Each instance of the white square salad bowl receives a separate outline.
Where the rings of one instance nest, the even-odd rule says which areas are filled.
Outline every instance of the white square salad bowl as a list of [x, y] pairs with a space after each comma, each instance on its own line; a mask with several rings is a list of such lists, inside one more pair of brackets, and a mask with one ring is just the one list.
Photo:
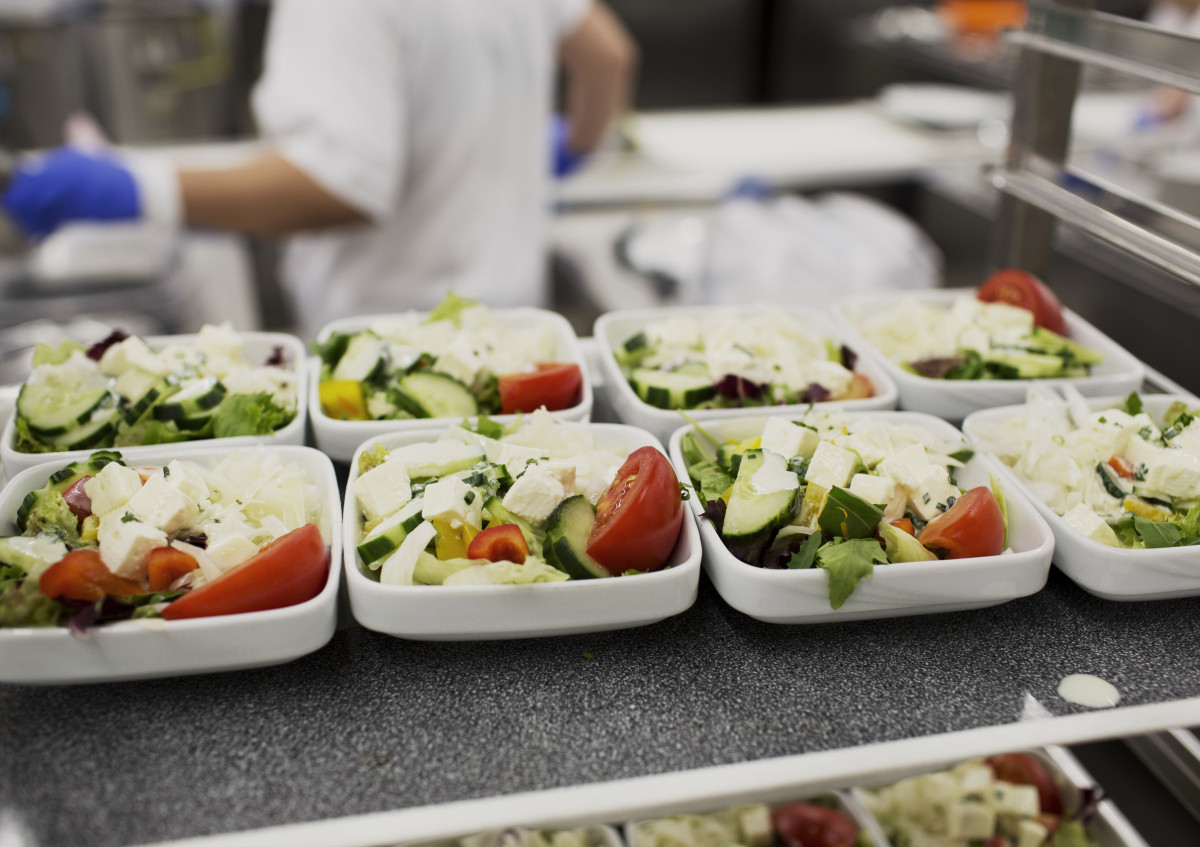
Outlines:
[[[1041, 499], [1003, 462], [990, 455], [1007, 489], [1015, 489], [1033, 504], [1052, 530], [1055, 538], [1054, 563], [1069, 577], [1089, 593], [1108, 600], [1135, 601], [1200, 596], [1200, 546], [1147, 549], [1114, 548], [1089, 538], [1073, 528]], [[984, 430], [1025, 412], [1026, 406], [1022, 405], [985, 410], [971, 414], [964, 423], [964, 429], [972, 440], [982, 440]], [[1192, 407], [1200, 406], [1200, 400], [1186, 395], [1142, 395], [1144, 410], [1158, 421], [1174, 401], [1183, 401]], [[1093, 411], [1120, 405], [1126, 397], [1087, 398], [1087, 404]]]
[[[306, 602], [274, 610], [169, 621], [160, 619], [123, 621], [98, 625], [84, 638], [74, 637], [66, 627], [0, 629], [0, 682], [29, 684], [106, 682], [168, 677], [268, 666], [283, 663], [320, 649], [332, 636], [336, 626], [340, 568], [339, 497], [336, 477], [330, 459], [312, 447], [288, 446], [250, 446], [242, 450], [269, 450], [299, 467], [315, 484], [320, 505], [319, 529], [329, 546], [329, 572], [322, 592]], [[14, 516], [26, 494], [45, 485], [48, 476], [69, 462], [56, 460], [20, 472], [0, 493], [0, 535], [15, 535]], [[153, 453], [147, 448], [125, 458], [132, 466], [163, 465], [175, 459], [214, 464], [235, 451], [207, 446], [160, 445]]]
[[[717, 306], [701, 306], [622, 310], [603, 314], [595, 322], [594, 335], [600, 347], [600, 360], [609, 399], [621, 420], [650, 431], [663, 440], [667, 440], [683, 419], [679, 411], [657, 408], [643, 401], [629, 384], [613, 352], [653, 321], [675, 317], [703, 317], [724, 313], [750, 312], [769, 307], [750, 304], [745, 307]], [[875, 394], [869, 398], [828, 402], [820, 405], [835, 405], [849, 409], [894, 409], [898, 396], [897, 387], [885, 369], [872, 357], [865, 356], [828, 314], [820, 310], [772, 305], [771, 311], [785, 313], [816, 338], [849, 345], [859, 356], [855, 370], [870, 378]], [[707, 422], [766, 412], [766, 407], [707, 409], [688, 410], [686, 414], [693, 420]], [[769, 406], [771, 412], [781, 414], [799, 414], [808, 408], [807, 404]]]
[[[821, 569], [791, 570], [764, 569], [739, 560], [728, 549], [710, 521], [704, 519], [699, 497], [688, 500], [700, 528], [705, 568], [722, 598], [737, 610], [764, 622], [788, 624], [832, 622], [968, 610], [995, 605], [1040, 591], [1047, 578], [1054, 546], [1050, 528], [1014, 486], [1004, 489], [1008, 510], [1008, 553], [997, 556], [878, 565], [838, 610], [830, 608], [827, 577]], [[920, 427], [940, 436], [965, 440], [954, 426], [928, 415], [909, 412], [877, 411], [852, 413], [854, 419], [881, 420]], [[766, 418], [760, 416], [703, 423], [704, 429], [719, 441], [748, 439], [762, 433]], [[987, 484], [998, 466], [992, 458], [976, 454], [958, 473], [958, 483], [964, 489]], [[684, 425], [671, 436], [670, 454], [680, 480], [690, 484], [682, 451], [682, 438], [692, 427]]]
[[[304, 445], [307, 415], [307, 353], [300, 339], [290, 334], [267, 332], [240, 332], [236, 334], [243, 344], [243, 355], [249, 362], [260, 363], [266, 361], [277, 347], [281, 348], [290, 369], [294, 371], [296, 378], [297, 407], [294, 419], [283, 427], [269, 434], [218, 439], [200, 439], [167, 445], [142, 445], [117, 448], [97, 448], [49, 453], [26, 453], [15, 450], [16, 435], [15, 412], [9, 418], [0, 437], [0, 457], [10, 478], [20, 472], [44, 462], [61, 460], [63, 465], [87, 456], [96, 449], [119, 449], [128, 460], [139, 461], [146, 456], [163, 454], [164, 448], [218, 446], [223, 450], [259, 444]], [[171, 344], [187, 345], [195, 342], [197, 334], [145, 337], [145, 341], [153, 349], [157, 350]]]
[[[693, 522], [684, 519], [674, 551], [663, 570], [629, 576], [527, 585], [459, 586], [386, 586], [362, 574], [356, 553], [363, 520], [353, 486], [358, 476], [359, 454], [380, 444], [389, 449], [435, 439], [447, 432], [445, 427], [392, 433], [365, 441], [354, 454], [346, 489], [343, 522], [343, 545], [347, 587], [352, 613], [363, 627], [408, 639], [445, 641], [510, 639], [606, 631], [650, 624], [683, 612], [693, 604], [697, 595], [701, 555], [700, 539]], [[646, 445], [662, 450], [661, 442], [643, 430], [619, 424], [588, 424], [598, 449], [609, 449], [626, 454]]]
[[[459, 419], [439, 418], [391, 420], [344, 421], [328, 416], [320, 406], [319, 387], [322, 367], [319, 359], [315, 358], [310, 363], [310, 414], [316, 446], [337, 462], [349, 461], [362, 441], [392, 432], [428, 428], [440, 424], [457, 423]], [[543, 309], [521, 307], [491, 310], [491, 316], [518, 326], [544, 325], [552, 328], [556, 338], [556, 361], [579, 364], [583, 377], [580, 401], [570, 408], [553, 413], [566, 420], [590, 420], [593, 403], [593, 389], [584, 357], [577, 338], [569, 322], [559, 314]], [[378, 320], [388, 320], [396, 315], [357, 316], [336, 320], [323, 327], [317, 336], [318, 343], [324, 342], [335, 332], [351, 333], [368, 328]], [[497, 414], [490, 417], [502, 423], [514, 420], [516, 415]]]
[[976, 410], [1023, 402], [1027, 389], [1032, 385], [1052, 385], [1071, 384], [1088, 397], [1134, 391], [1143, 381], [1144, 367], [1136, 358], [1098, 329], [1070, 310], [1063, 309], [1070, 339], [1100, 352], [1105, 358], [1085, 377], [1037, 379], [993, 380], [948, 380], [923, 377], [908, 371], [890, 359], [864, 337], [856, 327], [864, 317], [876, 315], [901, 302], [916, 300], [947, 308], [960, 297], [975, 298], [974, 289], [963, 288], [901, 293], [885, 293], [843, 300], [833, 306], [833, 313], [855, 350], [878, 362], [898, 386], [900, 408], [923, 412], [957, 422]]

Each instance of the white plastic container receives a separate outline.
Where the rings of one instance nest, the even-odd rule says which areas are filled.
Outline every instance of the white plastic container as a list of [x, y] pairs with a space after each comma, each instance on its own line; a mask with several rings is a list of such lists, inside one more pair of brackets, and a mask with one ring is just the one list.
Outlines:
[[[1088, 592], [1108, 600], [1136, 601], [1200, 596], [1200, 546], [1132, 550], [1111, 547], [1086, 537], [1071, 527], [1043, 501], [1004, 463], [990, 457], [999, 470], [999, 475], [1008, 488], [1014, 489], [1033, 504], [1049, 526], [1055, 537], [1055, 564], [1074, 581]], [[964, 423], [964, 431], [973, 439], [981, 437], [979, 430], [1025, 412], [1025, 406], [1010, 406], [973, 413]], [[1197, 398], [1177, 395], [1146, 395], [1141, 397], [1145, 411], [1157, 420], [1174, 401], [1181, 400], [1195, 406]], [[1089, 398], [1088, 405], [1094, 410], [1119, 406], [1125, 397]]]
[[[285, 426], [269, 434], [218, 439], [200, 439], [166, 445], [162, 444], [113, 448], [99, 448], [51, 453], [26, 453], [15, 450], [15, 411], [5, 424], [0, 442], [0, 458], [10, 479], [21, 471], [48, 461], [60, 461], [64, 465], [89, 455], [96, 449], [119, 449], [128, 461], [136, 463], [148, 456], [163, 454], [164, 449], [188, 447], [211, 447], [226, 450], [258, 444], [304, 445], [307, 415], [307, 355], [303, 343], [295, 336], [283, 333], [255, 332], [238, 332], [238, 336], [243, 342], [243, 356], [247, 363], [261, 364], [269, 358], [276, 347], [282, 348], [284, 359], [296, 376], [297, 407], [295, 417]], [[188, 345], [195, 342], [197, 335], [151, 336], [143, 340], [156, 351], [170, 344]]]
[[952, 421], [960, 421], [973, 411], [1023, 402], [1030, 385], [1072, 385], [1088, 397], [1134, 391], [1144, 379], [1144, 368], [1139, 361], [1114, 341], [1070, 310], [1063, 309], [1070, 339], [1100, 352], [1105, 358], [1087, 377], [1068, 378], [1000, 380], [947, 380], [924, 377], [911, 373], [887, 357], [865, 338], [857, 328], [863, 318], [884, 313], [891, 307], [905, 301], [919, 300], [934, 306], [947, 308], [956, 300], [963, 297], [974, 298], [974, 289], [941, 289], [932, 291], [874, 295], [868, 298], [851, 298], [835, 304], [833, 311], [853, 349], [875, 360], [887, 372], [899, 389], [899, 404], [902, 409], [923, 412]]
[[[695, 306], [697, 307], [644, 309], [611, 312], [600, 316], [595, 323], [594, 335], [600, 346], [600, 361], [610, 402], [623, 422], [646, 429], [665, 441], [684, 420], [679, 411], [660, 409], [645, 403], [631, 387], [615, 358], [614, 351], [651, 322], [670, 317], [702, 317], [736, 310], [721, 306]], [[875, 393], [872, 397], [856, 400], [831, 401], [827, 404], [858, 410], [895, 408], [898, 396], [896, 385], [882, 366], [872, 358], [865, 356], [826, 313], [815, 309], [769, 306], [773, 310], [785, 312], [816, 337], [829, 339], [839, 344], [846, 343], [860, 356], [855, 369], [871, 380]], [[766, 410], [758, 409], [730, 408], [686, 411], [688, 416], [702, 423], [739, 417]], [[806, 404], [771, 406], [771, 413], [800, 415], [810, 405]]]
[[[408, 431], [457, 423], [459, 419], [443, 418], [400, 420], [343, 421], [327, 416], [321, 407], [318, 388], [321, 374], [321, 362], [315, 358], [310, 364], [311, 384], [309, 393], [310, 413], [316, 446], [337, 462], [348, 462], [362, 442], [391, 432]], [[538, 323], [552, 325], [557, 339], [556, 361], [578, 364], [583, 374], [582, 390], [579, 403], [567, 409], [556, 411], [556, 415], [566, 420], [590, 420], [593, 403], [593, 391], [587, 367], [577, 338], [568, 321], [557, 313], [535, 308], [491, 309], [491, 314], [495, 319], [517, 326], [526, 326]], [[352, 316], [334, 321], [322, 328], [318, 336], [318, 342], [324, 342], [334, 332], [350, 333], [365, 329], [378, 320], [385, 320], [395, 315]], [[496, 414], [490, 417], [502, 423], [510, 422], [516, 416]]]
[[[0, 628], [0, 682], [29, 684], [102, 682], [179, 676], [281, 664], [319, 649], [332, 637], [336, 623], [341, 553], [338, 485], [330, 459], [312, 448], [292, 446], [253, 446], [244, 449], [268, 449], [300, 467], [316, 484], [320, 505], [319, 527], [329, 546], [329, 574], [321, 594], [303, 603], [275, 610], [172, 621], [157, 619], [101, 624], [82, 639], [71, 635], [67, 628]], [[0, 535], [15, 535], [14, 516], [26, 493], [44, 486], [49, 475], [70, 462], [56, 459], [19, 473], [0, 494]], [[163, 465], [174, 459], [213, 464], [232, 452], [224, 448], [160, 444], [154, 453], [143, 447], [135, 462], [140, 465]]]
[[[741, 561], [730, 552], [710, 521], [704, 519], [698, 497], [688, 500], [700, 528], [705, 568], [721, 596], [735, 609], [768, 623], [794, 624], [854, 620], [978, 609], [1035, 593], [1045, 585], [1054, 548], [1053, 535], [1034, 507], [1011, 486], [1004, 491], [1008, 497], [1008, 544], [1013, 552], [997, 556], [878, 565], [838, 610], [829, 607], [827, 574], [821, 569], [791, 570], [763, 569]], [[948, 423], [928, 415], [908, 412], [861, 412], [854, 419], [874, 419], [921, 427], [940, 436], [963, 439], [961, 433]], [[759, 416], [705, 423], [705, 429], [719, 441], [747, 439], [761, 434], [766, 418]], [[987, 484], [1000, 463], [976, 454], [957, 474], [958, 485], [964, 489]], [[681, 481], [689, 482], [681, 447], [682, 438], [692, 427], [684, 425], [671, 436], [669, 452]]]
[[[418, 640], [476, 640], [509, 639], [604, 631], [649, 624], [683, 612], [695, 602], [700, 570], [700, 539], [693, 522], [684, 518], [677, 544], [664, 570], [622, 577], [527, 585], [465, 586], [386, 586], [363, 575], [356, 556], [363, 521], [354, 491], [359, 453], [380, 444], [390, 448], [437, 439], [446, 429], [440, 428], [391, 433], [364, 442], [355, 453], [346, 490], [343, 524], [346, 578], [352, 613], [362, 626], [391, 635]], [[590, 424], [597, 447], [627, 454], [644, 445], [662, 449], [661, 443], [646, 431], [618, 424]]]

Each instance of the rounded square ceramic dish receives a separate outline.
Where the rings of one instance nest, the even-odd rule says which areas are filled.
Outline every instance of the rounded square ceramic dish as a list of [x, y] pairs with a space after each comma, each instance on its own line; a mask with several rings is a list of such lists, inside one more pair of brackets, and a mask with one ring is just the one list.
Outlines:
[[[243, 342], [243, 355], [248, 362], [264, 363], [278, 346], [282, 348], [285, 359], [296, 376], [297, 407], [295, 416], [289, 424], [269, 434], [258, 436], [240, 436], [222, 439], [201, 439], [168, 445], [148, 445], [117, 448], [130, 460], [141, 461], [142, 457], [161, 454], [164, 447], [206, 447], [219, 445], [222, 451], [257, 444], [304, 445], [307, 413], [307, 352], [299, 338], [285, 333], [261, 332], [238, 332], [238, 336]], [[89, 455], [93, 450], [80, 450], [51, 453], [26, 453], [15, 450], [15, 414], [8, 419], [0, 439], [0, 457], [10, 479], [19, 472], [44, 462], [61, 460], [64, 465]], [[169, 344], [193, 344], [197, 335], [150, 336], [144, 339], [151, 348], [160, 349]]]
[[[832, 808], [851, 819], [858, 826], [860, 833], [864, 831], [870, 835], [869, 844], [884, 845], [888, 843], [878, 823], [866, 810], [858, 799], [850, 793], [838, 791], [789, 799], [781, 802], [773, 802], [768, 805], [772, 811], [792, 803], [816, 800], [828, 801]], [[639, 847], [639, 841], [635, 840], [635, 827], [642, 822], [673, 817], [671, 813], [652, 818], [647, 818], [640, 821], [628, 821], [623, 825], [624, 844], [630, 847]], [[682, 814], [697, 814], [701, 815], [719, 811], [730, 806], [723, 806], [700, 812], [689, 811]], [[780, 837], [776, 836], [775, 843], [785, 843]], [[751, 803], [739, 803], [735, 806], [751, 805]]]
[[[671, 317], [704, 316], [732, 310], [726, 306], [696, 306], [616, 311], [601, 315], [595, 323], [594, 336], [600, 346], [600, 361], [610, 402], [623, 422], [646, 429], [665, 441], [683, 420], [679, 411], [660, 409], [645, 403], [635, 392], [622, 372], [613, 352], [652, 321]], [[896, 385], [882, 366], [871, 357], [860, 355], [856, 370], [870, 378], [875, 391], [874, 396], [858, 400], [832, 401], [828, 404], [850, 409], [893, 409], [898, 397]], [[858, 353], [857, 348], [825, 312], [813, 309], [772, 306], [773, 310], [784, 311], [815, 336], [847, 344]], [[754, 414], [761, 409], [720, 409], [688, 410], [687, 415], [703, 423]], [[810, 404], [771, 406], [779, 414], [801, 414]]]
[[[1127, 601], [1167, 599], [1200, 595], [1200, 546], [1132, 550], [1112, 547], [1086, 537], [1072, 528], [1028, 487], [1006, 464], [991, 456], [1003, 481], [1032, 503], [1049, 526], [1055, 537], [1054, 563], [1069, 577], [1088, 592], [1108, 600]], [[980, 411], [968, 416], [963, 428], [971, 439], [981, 438], [980, 429], [1022, 413], [1025, 408], [1022, 404]], [[1144, 409], [1157, 420], [1178, 399], [1197, 406], [1196, 398], [1176, 395], [1142, 395]], [[1088, 406], [1094, 410], [1121, 405], [1125, 397], [1088, 398]]]
[[[509, 639], [605, 631], [653, 623], [685, 611], [696, 599], [701, 559], [700, 539], [693, 522], [685, 519], [675, 548], [664, 570], [631, 576], [527, 585], [465, 586], [387, 586], [366, 577], [359, 568], [357, 553], [362, 521], [354, 490], [360, 453], [378, 444], [391, 448], [439, 438], [446, 427], [392, 433], [365, 441], [354, 454], [344, 503], [343, 544], [347, 586], [353, 615], [364, 627], [388, 634], [418, 640], [476, 640]], [[662, 449], [661, 443], [644, 430], [617, 424], [589, 424], [598, 449], [612, 449], [626, 454], [644, 445]]]
[[[399, 431], [407, 431], [457, 423], [459, 419], [442, 418], [398, 420], [344, 421], [327, 416], [321, 407], [318, 388], [321, 374], [321, 362], [315, 358], [310, 364], [310, 414], [316, 446], [337, 462], [348, 462], [364, 440]], [[518, 325], [529, 325], [536, 322], [553, 327], [557, 340], [556, 361], [579, 364], [583, 374], [582, 392], [579, 404], [553, 414], [567, 420], [590, 420], [593, 403], [593, 391], [587, 366], [577, 338], [569, 322], [559, 314], [547, 310], [532, 308], [491, 309], [493, 317]], [[395, 317], [388, 315], [350, 317], [332, 322], [321, 329], [317, 340], [322, 343], [334, 332], [353, 332], [367, 328], [377, 320]], [[493, 415], [493, 419], [502, 423], [512, 422], [514, 415]]]
[[856, 326], [864, 315], [878, 313], [897, 303], [916, 299], [933, 305], [947, 307], [958, 298], [974, 296], [974, 289], [938, 289], [924, 292], [882, 293], [868, 297], [848, 299], [835, 304], [833, 311], [852, 347], [878, 362], [898, 387], [900, 408], [923, 412], [953, 421], [960, 421], [973, 411], [1023, 402], [1030, 385], [1052, 385], [1071, 384], [1088, 397], [1133, 391], [1140, 385], [1144, 376], [1144, 369], [1139, 361], [1114, 341], [1070, 310], [1064, 309], [1070, 339], [1103, 353], [1104, 359], [1087, 377], [1031, 380], [941, 380], [919, 376], [908, 371], [886, 357], [860, 333]]
[[[1105, 796], [1092, 777], [1066, 748], [1052, 746], [1041, 749], [1021, 751], [1033, 756], [1045, 767], [1058, 791], [1065, 810], [1078, 810], [1098, 792], [1100, 797]], [[1098, 847], [1149, 847], [1145, 841], [1111, 800], [1101, 798], [1087, 824], [1088, 833]], [[882, 830], [876, 819], [867, 811], [863, 802], [864, 787], [852, 789], [851, 795], [871, 820]], [[923, 769], [907, 775], [914, 776], [934, 771]], [[878, 787], [896, 781], [896, 777], [891, 777]], [[885, 839], [876, 844], [891, 843]]]
[[[1053, 535], [1033, 506], [1008, 488], [1008, 545], [1014, 552], [996, 556], [894, 564], [876, 567], [839, 609], [830, 608], [826, 573], [818, 568], [803, 570], [773, 570], [760, 568], [741, 561], [729, 551], [709, 520], [704, 519], [698, 497], [687, 501], [700, 526], [704, 566], [721, 596], [735, 609], [764, 622], [787, 624], [843, 621], [978, 609], [1035, 593], [1045, 585], [1053, 551]], [[872, 419], [917, 426], [944, 437], [963, 439], [962, 434], [947, 422], [921, 413], [881, 411], [853, 413], [854, 419]], [[719, 441], [751, 439], [762, 432], [766, 416], [706, 422], [704, 428]], [[965, 489], [986, 484], [999, 463], [977, 454], [957, 473], [958, 484]], [[683, 426], [670, 439], [670, 454], [681, 482], [689, 482], [681, 449], [682, 436], [692, 427]]]
[[[90, 630], [86, 638], [73, 637], [66, 627], [0, 629], [0, 682], [32, 684], [105, 682], [178, 676], [281, 664], [319, 649], [332, 637], [336, 623], [338, 590], [340, 582], [341, 543], [338, 486], [330, 459], [312, 448], [274, 445], [244, 448], [270, 450], [300, 467], [318, 488], [321, 533], [329, 545], [329, 572], [325, 586], [317, 597], [300, 604], [275, 610], [174, 621], [155, 619], [104, 624]], [[16, 534], [13, 519], [26, 493], [44, 486], [49, 475], [69, 462], [54, 460], [17, 474], [0, 494], [0, 535]], [[135, 456], [138, 465], [163, 465], [174, 459], [214, 463], [234, 451], [194, 445], [160, 445], [154, 453], [145, 448]]]

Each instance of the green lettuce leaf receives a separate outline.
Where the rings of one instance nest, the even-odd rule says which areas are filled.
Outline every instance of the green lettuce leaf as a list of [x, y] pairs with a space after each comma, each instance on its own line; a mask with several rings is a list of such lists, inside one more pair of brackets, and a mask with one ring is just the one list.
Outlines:
[[812, 567], [822, 542], [821, 532], [814, 532], [804, 543], [802, 547], [790, 558], [787, 564], [788, 569], [808, 569]]
[[32, 358], [32, 364], [35, 368], [41, 365], [48, 364], [55, 365], [64, 363], [75, 352], [86, 352], [86, 348], [80, 343], [70, 340], [65, 340], [56, 345], [52, 345], [42, 342], [37, 343]]
[[119, 447], [183, 442], [197, 436], [193, 434], [186, 434], [180, 431], [174, 422], [168, 421], [162, 421], [146, 416], [131, 426], [120, 430], [114, 440], [114, 446]]
[[1139, 414], [1143, 411], [1143, 404], [1138, 392], [1134, 391], [1129, 394], [1121, 408], [1125, 412], [1131, 416], [1135, 416]]
[[874, 564], [885, 564], [887, 560], [882, 546], [872, 538], [858, 538], [844, 541], [835, 540], [821, 547], [817, 554], [817, 565], [827, 572], [830, 605], [834, 609], [840, 608], [856, 589], [862, 580], [872, 576]]
[[455, 326], [459, 326], [462, 312], [472, 307], [479, 305], [479, 301], [471, 298], [460, 296], [451, 290], [439, 305], [430, 312], [424, 323], [431, 323], [439, 321], [451, 321]]
[[213, 437], [220, 438], [240, 436], [269, 434], [284, 426], [292, 420], [295, 413], [284, 409], [273, 402], [269, 394], [263, 392], [256, 394], [237, 394], [226, 397], [222, 402], [213, 416]]

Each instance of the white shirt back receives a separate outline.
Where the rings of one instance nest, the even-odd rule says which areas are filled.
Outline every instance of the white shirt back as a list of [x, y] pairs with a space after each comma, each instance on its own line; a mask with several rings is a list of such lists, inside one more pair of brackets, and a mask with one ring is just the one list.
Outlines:
[[261, 129], [285, 157], [333, 193], [371, 216], [373, 223], [296, 236], [287, 247], [282, 275], [296, 300], [301, 332], [310, 338], [328, 320], [353, 314], [374, 314], [434, 306], [450, 289], [496, 306], [541, 304], [546, 299], [542, 250], [549, 195], [550, 154], [548, 129], [557, 42], [581, 22], [589, 0], [279, 0], [274, 5], [264, 73], [253, 99]]

